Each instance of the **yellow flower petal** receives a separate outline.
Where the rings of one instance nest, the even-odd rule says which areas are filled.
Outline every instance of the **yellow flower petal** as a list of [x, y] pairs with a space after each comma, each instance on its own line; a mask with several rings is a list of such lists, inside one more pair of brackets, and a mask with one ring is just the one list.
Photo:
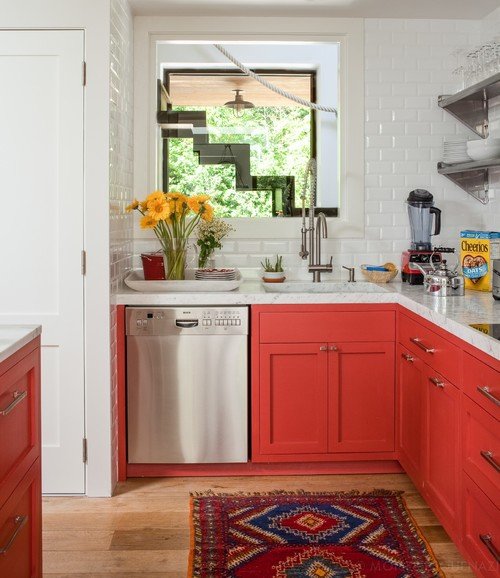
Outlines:
[[140, 225], [142, 229], [153, 229], [157, 226], [157, 221], [150, 215], [146, 215], [142, 217], [140, 221]]
[[201, 218], [205, 221], [212, 221], [213, 217], [213, 214], [214, 210], [212, 206], [208, 204], [203, 204], [201, 211]]
[[126, 212], [130, 212], [138, 208], [139, 206], [139, 201], [135, 199], [125, 208]]
[[145, 202], [148, 203], [157, 200], [165, 200], [165, 195], [166, 194], [161, 191], [157, 190], [149, 194], [146, 198]]
[[148, 214], [156, 220], [161, 220], [165, 219], [169, 217], [171, 212], [169, 205], [164, 198], [150, 201], [147, 206], [148, 210]]

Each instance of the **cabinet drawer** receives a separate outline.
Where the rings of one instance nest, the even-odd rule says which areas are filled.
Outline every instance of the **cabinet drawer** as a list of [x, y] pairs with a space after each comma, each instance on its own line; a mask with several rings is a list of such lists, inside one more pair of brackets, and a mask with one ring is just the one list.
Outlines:
[[406, 316], [401, 314], [399, 320], [399, 342], [419, 356], [423, 361], [456, 385], [460, 385], [460, 352], [459, 348], [423, 325]]
[[[39, 451], [38, 380], [38, 349], [29, 354], [0, 377], [0, 498], [14, 489], [10, 481], [15, 485], [38, 456]], [[8, 479], [16, 473], [17, 479], [13, 481]]]
[[356, 311], [336, 312], [320, 311], [286, 312], [261, 312], [260, 317], [260, 342], [267, 343], [317, 342], [321, 341], [330, 342], [395, 341], [395, 313], [391, 311]]
[[0, 576], [12, 578], [41, 578], [41, 496], [39, 459], [33, 465], [10, 497], [0, 509]]
[[464, 526], [463, 545], [469, 557], [469, 561], [475, 574], [483, 578], [498, 576], [500, 565], [497, 560], [500, 555], [500, 511], [474, 483], [468, 476], [464, 473]]
[[490, 415], [474, 402], [464, 395], [463, 400], [462, 422], [463, 436], [463, 466], [466, 472], [486, 493], [496, 507], [500, 507], [500, 422]]
[[487, 411], [497, 418], [500, 418], [500, 372], [480, 361], [468, 353], [464, 353], [464, 390], [466, 394]]

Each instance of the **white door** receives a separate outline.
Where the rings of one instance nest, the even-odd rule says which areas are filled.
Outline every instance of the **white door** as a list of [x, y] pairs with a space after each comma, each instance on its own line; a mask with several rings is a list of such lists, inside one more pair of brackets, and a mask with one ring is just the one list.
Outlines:
[[82, 63], [84, 56], [84, 31], [5, 31], [0, 31], [0, 191], [1, 199], [0, 222], [0, 323], [42, 324], [42, 452], [43, 492], [48, 493], [85, 493], [85, 468], [82, 458], [82, 439], [84, 435], [84, 387], [83, 278], [81, 272], [81, 252], [83, 245], [83, 111]]

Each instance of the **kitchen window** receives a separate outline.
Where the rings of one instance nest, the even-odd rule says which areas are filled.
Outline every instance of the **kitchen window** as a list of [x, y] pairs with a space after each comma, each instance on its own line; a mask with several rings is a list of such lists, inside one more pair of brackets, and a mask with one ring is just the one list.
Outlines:
[[[138, 19], [135, 29], [136, 60], [135, 65], [135, 150], [146, 150], [146, 155], [136, 155], [136, 189], [152, 190], [162, 184], [162, 152], [159, 146], [158, 127], [156, 121], [157, 99], [157, 81], [163, 79], [164, 70], [196, 68], [203, 59], [203, 53], [212, 48], [214, 43], [220, 43], [252, 69], [283, 69], [297, 63], [297, 58], [287, 58], [285, 53], [293, 46], [297, 47], [297, 54], [303, 58], [311, 49], [320, 47], [320, 53], [327, 53], [332, 44], [339, 50], [336, 65], [336, 86], [323, 82], [321, 76], [317, 77], [317, 91], [326, 86], [336, 91], [338, 102], [318, 96], [319, 103], [338, 107], [339, 115], [335, 121], [338, 135], [338, 150], [321, 142], [324, 133], [316, 118], [317, 134], [317, 159], [320, 170], [336, 166], [336, 177], [320, 177], [319, 194], [337, 194], [338, 217], [330, 217], [329, 237], [363, 237], [364, 231], [364, 93], [363, 23], [354, 19], [302, 19], [298, 22], [279, 18], [251, 19], [226, 18], [221, 20], [168, 17], [170, 18]], [[301, 227], [296, 217], [287, 219], [244, 217], [230, 220], [236, 231], [235, 236], [243, 238], [296, 238]], [[270, 46], [281, 48], [282, 57], [264, 61]], [[215, 68], [228, 70], [228, 60], [221, 53], [215, 59]], [[238, 52], [241, 47], [252, 48], [253, 58], [242, 58]], [[213, 57], [206, 67], [214, 68]], [[303, 65], [303, 69], [311, 70], [311, 66]]]

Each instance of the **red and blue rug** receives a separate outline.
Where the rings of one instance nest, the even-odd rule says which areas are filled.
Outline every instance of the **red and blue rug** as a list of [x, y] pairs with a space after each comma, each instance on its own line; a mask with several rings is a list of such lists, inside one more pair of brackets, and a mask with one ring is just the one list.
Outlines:
[[204, 494], [191, 496], [192, 527], [189, 578], [433, 578], [443, 575], [429, 548], [411, 518], [400, 492], [379, 490], [371, 493], [289, 493], [281, 492], [254, 495]]

